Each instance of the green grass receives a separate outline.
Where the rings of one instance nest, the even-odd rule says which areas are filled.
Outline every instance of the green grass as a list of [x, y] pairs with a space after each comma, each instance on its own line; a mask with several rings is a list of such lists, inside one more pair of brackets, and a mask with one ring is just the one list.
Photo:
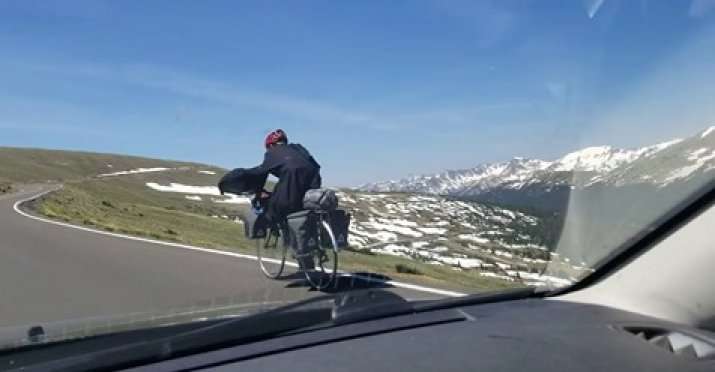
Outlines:
[[395, 265], [395, 268], [396, 272], [403, 274], [419, 275], [423, 275], [423, 273], [417, 268], [412, 265], [408, 265], [403, 263], [399, 263]]
[[[118, 155], [33, 149], [0, 148], [0, 193], [8, 191], [11, 183], [62, 181], [65, 188], [42, 197], [30, 206], [35, 212], [54, 219], [102, 230], [229, 251], [255, 253], [254, 242], [244, 239], [242, 226], [227, 218], [219, 218], [215, 216], [235, 216], [246, 212], [247, 206], [219, 204], [213, 202], [211, 197], [204, 196], [201, 202], [187, 200], [184, 194], [153, 191], [146, 186], [147, 181], [165, 184], [173, 182], [189, 185], [215, 185], [225, 170], [206, 165]], [[477, 271], [456, 271], [449, 267], [432, 265], [404, 258], [345, 250], [340, 254], [340, 268], [354, 272], [378, 273], [398, 280], [450, 289], [473, 292], [510, 287], [515, 284], [496, 279], [481, 277]], [[169, 171], [97, 179], [98, 174], [149, 167], [164, 167], [174, 169]], [[200, 174], [198, 170], [213, 170], [217, 175]]]
[[6, 182], [0, 181], [0, 194], [3, 194], [11, 192], [13, 188], [11, 184], [8, 182]]
[[[144, 186], [143, 174], [128, 177], [67, 183], [62, 190], [50, 194], [37, 201], [34, 207], [40, 214], [71, 223], [109, 231], [236, 252], [255, 253], [254, 242], [244, 238], [242, 226], [230, 220], [212, 217], [218, 215], [237, 215], [245, 213], [247, 207], [218, 205], [210, 201], [196, 202], [186, 200], [183, 194], [162, 193], [153, 191]], [[340, 253], [340, 268], [353, 272], [379, 273], [397, 280], [455, 290], [473, 292], [512, 287], [516, 284], [496, 279], [483, 277], [476, 271], [456, 271], [449, 267], [432, 265], [394, 256], [368, 254], [347, 250]], [[179, 182], [186, 176], [179, 172], [172, 174], [161, 174], [165, 181]]]
[[194, 206], [190, 201], [179, 199], [180, 195], [159, 195], [155, 198], [147, 197], [142, 194], [131, 192], [132, 187], [125, 182], [117, 181], [87, 181], [82, 183], [68, 184], [60, 191], [53, 193], [41, 199], [36, 206], [39, 212], [49, 217], [77, 224], [94, 227], [105, 230], [170, 241], [194, 244], [214, 248], [222, 248], [235, 246], [242, 247], [250, 244], [240, 236], [236, 223], [228, 220], [212, 217], [218, 215], [227, 215], [236, 211], [224, 207], [199, 204]]
[[14, 148], [0, 147], [0, 179], [10, 182], [23, 183], [35, 182], [77, 180], [95, 176], [99, 174], [139, 168], [164, 167], [168, 168], [191, 167], [212, 170], [221, 170], [219, 168], [192, 163], [163, 160], [121, 155], [25, 148]]
[[397, 280], [418, 284], [453, 290], [463, 291], [468, 293], [524, 286], [517, 283], [481, 276], [477, 270], [455, 270], [451, 267], [434, 265], [399, 257], [375, 254], [367, 254], [345, 250], [340, 253], [340, 268], [353, 272], [367, 272], [383, 274]]

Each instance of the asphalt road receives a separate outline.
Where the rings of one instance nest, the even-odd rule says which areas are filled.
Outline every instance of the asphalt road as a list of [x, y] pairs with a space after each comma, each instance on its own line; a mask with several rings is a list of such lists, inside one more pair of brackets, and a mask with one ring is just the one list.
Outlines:
[[[219, 307], [223, 308], [248, 304], [297, 300], [318, 294], [307, 287], [299, 277], [287, 280], [270, 280], [262, 276], [255, 261], [248, 259], [185, 249], [148, 242], [131, 240], [79, 230], [35, 220], [17, 213], [13, 208], [16, 201], [36, 195], [51, 186], [30, 185], [13, 194], [0, 196], [0, 334], [25, 330], [32, 325], [43, 325], [70, 320], [80, 322], [84, 319], [107, 319], [137, 313], [151, 313], [158, 314]], [[443, 297], [438, 294], [401, 288], [390, 288], [408, 299]], [[362, 287], [375, 284], [352, 279], [348, 282]]]

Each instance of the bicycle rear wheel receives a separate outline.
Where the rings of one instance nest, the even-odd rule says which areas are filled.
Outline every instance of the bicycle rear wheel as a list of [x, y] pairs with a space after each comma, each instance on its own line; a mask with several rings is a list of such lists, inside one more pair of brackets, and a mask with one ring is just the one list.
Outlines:
[[256, 241], [257, 255], [260, 268], [264, 275], [272, 279], [277, 279], [283, 274], [286, 266], [286, 258], [289, 246], [280, 229], [271, 228], [267, 233], [265, 238], [257, 239]]
[[323, 290], [327, 288], [333, 283], [337, 283], [336, 279], [338, 272], [338, 248], [335, 236], [327, 221], [321, 219], [319, 224], [318, 243], [318, 247], [312, 251], [314, 261], [316, 266], [314, 270], [305, 270], [306, 278], [311, 286], [319, 290]]

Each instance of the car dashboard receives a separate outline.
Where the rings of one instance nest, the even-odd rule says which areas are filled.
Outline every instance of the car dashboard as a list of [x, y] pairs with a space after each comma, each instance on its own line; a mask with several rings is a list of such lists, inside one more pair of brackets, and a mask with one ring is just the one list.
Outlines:
[[389, 317], [335, 327], [306, 331], [254, 343], [222, 349], [130, 369], [134, 371], [166, 371], [189, 370], [226, 371], [242, 370], [257, 371], [303, 370], [308, 371], [459, 371], [472, 370], [495, 371], [715, 371], [715, 333], [662, 321], [654, 318], [601, 306], [546, 299], [531, 299], [467, 306]]

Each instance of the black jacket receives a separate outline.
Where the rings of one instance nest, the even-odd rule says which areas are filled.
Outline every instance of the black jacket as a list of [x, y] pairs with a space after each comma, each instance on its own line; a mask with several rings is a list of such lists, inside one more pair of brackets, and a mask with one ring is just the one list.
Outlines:
[[279, 179], [274, 189], [267, 207], [267, 214], [270, 219], [282, 218], [289, 214], [303, 209], [303, 199], [307, 190], [321, 187], [322, 180], [320, 174], [320, 166], [306, 149], [298, 144], [274, 145], [266, 152], [263, 163], [256, 167], [245, 170], [250, 175], [259, 176], [271, 174]]

